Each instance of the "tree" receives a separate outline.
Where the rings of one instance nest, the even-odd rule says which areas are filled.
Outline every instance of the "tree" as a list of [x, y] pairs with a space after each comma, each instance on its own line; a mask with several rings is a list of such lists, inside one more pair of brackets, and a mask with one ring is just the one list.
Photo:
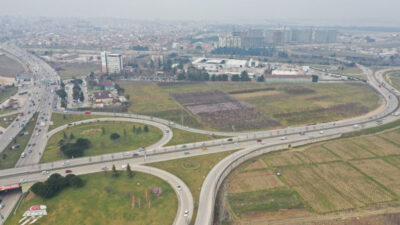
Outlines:
[[132, 130], [133, 133], [137, 132], [136, 131], [136, 127], [137, 126], [133, 125]]
[[140, 127], [139, 126], [136, 130], [136, 133], [139, 134], [142, 132], [142, 128]]
[[104, 127], [102, 127], [102, 134], [103, 136], [106, 132]]
[[117, 133], [113, 133], [110, 135], [110, 139], [114, 141], [120, 138], [120, 135]]
[[179, 73], [177, 79], [180, 80], [185, 80], [186, 78], [185, 74], [184, 73], [180, 73], [180, 75]]
[[145, 133], [149, 132], [149, 129], [147, 125], [145, 125], [144, 128], [144, 132], [147, 132]]
[[217, 78], [215, 74], [211, 76], [211, 81], [217, 81]]
[[239, 81], [240, 81], [240, 79], [239, 75], [235, 74], [236, 75], [232, 75], [231, 80], [232, 81], [236, 82]]
[[127, 136], [127, 132], [125, 128], [123, 131], [124, 136], [126, 137]]
[[67, 94], [64, 89], [60, 89], [56, 91], [56, 93], [61, 99], [65, 99], [67, 96]]
[[66, 116], [67, 115], [63, 114], [63, 120], [66, 120]]
[[71, 140], [75, 138], [74, 134], [72, 133], [71, 133], [69, 138], [71, 139]]
[[251, 80], [249, 76], [248, 75], [247, 71], [242, 71], [240, 75], [240, 80], [243, 81], [250, 81]]
[[67, 135], [64, 131], [63, 134], [64, 139], [67, 139]]
[[65, 177], [67, 181], [69, 186], [73, 187], [78, 188], [82, 187], [84, 185], [83, 180], [79, 177], [73, 174], [69, 174]]
[[130, 166], [128, 162], [127, 167], [127, 176], [130, 178], [132, 178], [134, 175], [133, 171], [132, 171]]
[[79, 96], [79, 100], [82, 102], [84, 102], [84, 96], [83, 92], [80, 92]]
[[257, 80], [259, 82], [264, 82], [265, 80], [265, 79], [264, 75], [262, 75], [258, 77]]
[[117, 170], [116, 169], [115, 165], [113, 163], [112, 170], [112, 176], [115, 177], [115, 178], [119, 176], [119, 174]]

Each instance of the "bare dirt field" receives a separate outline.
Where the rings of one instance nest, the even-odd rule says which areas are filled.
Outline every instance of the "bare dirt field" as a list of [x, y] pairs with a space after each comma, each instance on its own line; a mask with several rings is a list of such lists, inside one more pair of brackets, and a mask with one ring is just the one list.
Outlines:
[[0, 85], [11, 85], [15, 80], [15, 78], [2, 76], [0, 74]]

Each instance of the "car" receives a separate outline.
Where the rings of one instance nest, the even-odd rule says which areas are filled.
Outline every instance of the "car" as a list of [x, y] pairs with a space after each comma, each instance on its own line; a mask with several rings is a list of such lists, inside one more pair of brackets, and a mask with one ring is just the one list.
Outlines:
[[72, 173], [72, 170], [68, 170], [70, 169], [66, 170], [65, 169], [65, 173]]
[[260, 143], [263, 141], [260, 139], [258, 139], [257, 142]]
[[6, 206], [5, 205], [4, 203], [0, 203], [0, 209], [2, 209]]
[[138, 157], [140, 155], [138, 153], [134, 153], [133, 156], [134, 157]]
[[227, 141], [234, 141], [232, 140], [234, 139], [231, 138], [227, 139]]
[[186, 148], [187, 146], [186, 145], [182, 145], [182, 148]]
[[184, 216], [187, 217], [189, 212], [187, 209], [184, 211]]
[[108, 170], [108, 167], [107, 166], [103, 166], [101, 169], [104, 171]]
[[50, 174], [49, 173], [49, 171], [45, 170], [43, 172], [42, 170], [42, 175]]
[[281, 140], [287, 140], [287, 138], [288, 137], [284, 136], [279, 139]]
[[323, 134], [324, 134], [324, 131], [322, 130], [318, 133]]
[[189, 155], [191, 153], [187, 151], [184, 152], [185, 155]]
[[178, 191], [181, 191], [182, 189], [180, 185], [177, 186]]
[[24, 178], [22, 178], [19, 180], [20, 181], [18, 182], [22, 184], [27, 182], [28, 181]]
[[121, 165], [122, 170], [123, 169], [126, 169], [127, 168], [127, 164], [125, 164]]

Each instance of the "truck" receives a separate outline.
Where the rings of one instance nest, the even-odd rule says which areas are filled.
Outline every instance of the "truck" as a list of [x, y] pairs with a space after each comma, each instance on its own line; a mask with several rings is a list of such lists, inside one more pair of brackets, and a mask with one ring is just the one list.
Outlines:
[[24, 158], [26, 155], [26, 153], [24, 152], [21, 153], [21, 158]]

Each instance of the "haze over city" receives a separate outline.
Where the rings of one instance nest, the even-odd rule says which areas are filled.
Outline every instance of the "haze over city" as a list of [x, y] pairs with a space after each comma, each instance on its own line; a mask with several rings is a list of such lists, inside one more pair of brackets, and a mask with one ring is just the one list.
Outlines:
[[126, 18], [140, 20], [198, 20], [212, 22], [258, 23], [257, 24], [271, 23], [275, 24], [280, 23], [304, 25], [356, 26], [400, 26], [400, 18], [397, 13], [400, 6], [400, 2], [396, 0], [384, 0], [380, 1], [368, 0], [279, 0], [250, 0], [246, 1], [230, 0], [205, 0], [201, 1], [189, 0], [154, 0], [150, 1], [140, 0], [116, 0], [112, 1], [102, 0], [87, 0], [83, 1], [77, 0], [62, 1], [44, 0], [33, 1], [29, 0], [1, 0], [0, 15], [29, 16], [64, 17], [103, 17]]

